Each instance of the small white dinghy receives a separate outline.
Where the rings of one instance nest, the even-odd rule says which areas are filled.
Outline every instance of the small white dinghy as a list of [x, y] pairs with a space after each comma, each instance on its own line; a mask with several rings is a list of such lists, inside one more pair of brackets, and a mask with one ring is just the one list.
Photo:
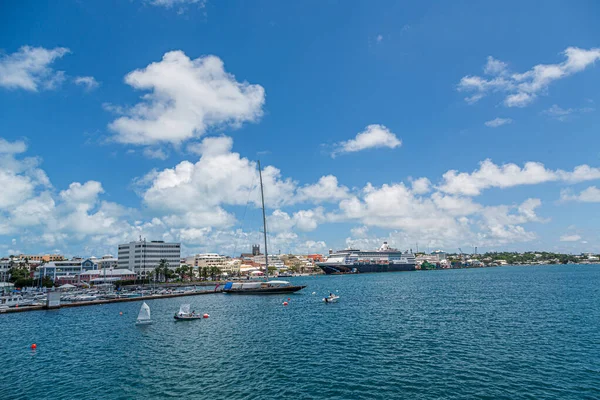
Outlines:
[[138, 317], [136, 321], [136, 325], [147, 325], [152, 324], [150, 309], [148, 305], [144, 302], [143, 303], [139, 312]]
[[326, 303], [334, 303], [338, 301], [339, 297], [339, 296], [332, 294], [330, 294], [330, 296], [323, 298], [323, 301]]

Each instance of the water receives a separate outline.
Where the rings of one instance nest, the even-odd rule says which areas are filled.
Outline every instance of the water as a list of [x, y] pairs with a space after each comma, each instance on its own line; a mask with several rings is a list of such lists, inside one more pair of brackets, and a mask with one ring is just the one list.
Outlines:
[[[289, 307], [281, 304], [288, 296], [239, 296], [218, 294], [148, 301], [155, 324], [147, 327], [134, 326], [141, 302], [113, 304], [39, 312], [0, 315], [0, 398], [63, 399], [79, 398], [134, 399], [182, 398], [231, 399], [455, 399], [464, 398], [499, 399], [599, 399], [600, 391], [600, 266], [568, 266], [517, 267], [295, 278], [291, 280], [309, 286], [291, 297]], [[210, 313], [210, 319], [175, 323], [172, 317], [182, 302], [190, 302], [195, 312]], [[338, 304], [325, 304], [320, 300], [332, 290], [341, 297]], [[37, 351], [29, 350], [32, 343], [37, 343]]]

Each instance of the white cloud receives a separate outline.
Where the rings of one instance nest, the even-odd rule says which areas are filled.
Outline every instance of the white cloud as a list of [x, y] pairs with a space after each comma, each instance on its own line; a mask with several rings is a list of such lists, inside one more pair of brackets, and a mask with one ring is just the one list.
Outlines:
[[168, 157], [168, 153], [162, 149], [160, 148], [145, 148], [143, 151], [143, 155], [149, 158], [162, 160], [166, 160]]
[[[230, 152], [232, 141], [226, 137], [207, 138], [198, 146], [202, 155], [196, 163], [183, 161], [174, 167], [150, 173], [137, 182], [142, 186], [142, 196], [144, 201], [151, 209], [167, 213], [204, 212], [208, 213], [221, 205], [244, 205], [249, 201], [256, 206], [260, 205], [259, 182], [257, 165], [246, 158], [242, 158], [239, 154]], [[280, 170], [271, 166], [267, 166], [262, 168], [266, 203], [268, 207], [277, 207], [294, 202], [296, 183], [289, 179], [282, 179]]]
[[429, 192], [430, 191], [431, 183], [429, 179], [425, 177], [423, 177], [412, 181], [412, 189], [413, 193], [418, 194], [424, 194]]
[[8, 141], [0, 137], [0, 154], [17, 154], [25, 152], [27, 149], [27, 144], [23, 141], [8, 142]]
[[76, 85], [83, 86], [86, 90], [90, 91], [98, 87], [101, 84], [92, 76], [79, 76], [74, 78], [74, 81]]
[[338, 185], [337, 177], [331, 175], [322, 176], [317, 183], [310, 185], [305, 185], [297, 190], [297, 201], [308, 201], [316, 203], [336, 201], [349, 197], [349, 191], [347, 187]]
[[332, 153], [332, 158], [339, 154], [359, 151], [372, 148], [395, 148], [401, 146], [402, 142], [385, 126], [377, 124], [373, 124], [367, 126], [363, 132], [358, 133], [354, 139], [337, 143], [333, 152]]
[[549, 108], [541, 112], [542, 113], [562, 122], [569, 120], [574, 114], [579, 114], [594, 111], [594, 108], [590, 107], [586, 107], [575, 109], [572, 108], [564, 109], [555, 104]]
[[125, 114], [109, 124], [109, 128], [115, 133], [115, 140], [124, 143], [143, 145], [167, 142], [177, 145], [185, 141], [202, 135], [209, 129], [223, 126], [238, 127], [245, 122], [254, 122], [260, 119], [265, 99], [265, 93], [262, 86], [245, 82], [238, 82], [233, 75], [225, 71], [223, 61], [215, 56], [205, 56], [192, 60], [183, 51], [172, 51], [165, 54], [161, 61], [152, 63], [145, 68], [136, 70], [128, 74], [125, 78], [126, 83], [136, 89], [150, 92], [142, 96], [142, 101], [133, 107], [120, 110]]
[[499, 60], [495, 59], [491, 56], [488, 56], [486, 64], [484, 68], [484, 73], [490, 75], [498, 76], [499, 75], [505, 75], [508, 68], [507, 64]]
[[0, 57], [0, 86], [10, 89], [22, 89], [35, 92], [39, 90], [50, 90], [55, 88], [61, 84], [65, 79], [64, 71], [55, 71], [50, 66], [55, 60], [62, 57], [69, 52], [69, 49], [60, 47], [52, 49], [46, 49], [42, 47], [37, 47], [23, 46], [17, 52]]
[[377, 43], [379, 43], [383, 40], [383, 36], [380, 34], [378, 35], [377, 35], [376, 39]]
[[495, 119], [485, 122], [485, 126], [493, 128], [499, 127], [503, 125], [509, 124], [513, 122], [513, 120], [509, 118], [495, 118]]
[[175, 6], [180, 6], [196, 4], [199, 8], [204, 8], [207, 0], [144, 0], [148, 3], [154, 6], [161, 6], [167, 8], [171, 8]]
[[[144, 206], [132, 208], [104, 200], [104, 186], [98, 181], [74, 182], [62, 190], [53, 187], [36, 159], [21, 156], [26, 147], [25, 142], [0, 142], [0, 185], [12, 189], [0, 193], [0, 234], [9, 239], [18, 237], [19, 248], [63, 249], [84, 255], [114, 252], [117, 244], [135, 239], [140, 235], [153, 239], [182, 241], [185, 253], [195, 251], [216, 251], [234, 254], [245, 250], [244, 246], [261, 241], [261, 232], [232, 229], [237, 223], [234, 206], [260, 207], [257, 165], [232, 150], [233, 141], [227, 137], [210, 137], [196, 145], [201, 157], [195, 162], [183, 161], [171, 168], [151, 172], [138, 181], [137, 188]], [[307, 252], [326, 250], [325, 243], [317, 237], [323, 224], [339, 223], [352, 224], [351, 235], [346, 241], [367, 248], [378, 247], [382, 238], [399, 248], [413, 247], [416, 242], [432, 247], [456, 247], [470, 244], [491, 247], [534, 240], [538, 237], [527, 225], [547, 221], [537, 214], [542, 204], [539, 199], [528, 199], [517, 204], [487, 206], [476, 202], [471, 196], [489, 187], [514, 184], [514, 174], [522, 184], [554, 180], [571, 183], [600, 176], [600, 170], [582, 165], [570, 171], [548, 170], [539, 163], [532, 167], [496, 167], [489, 170], [502, 176], [491, 179], [484, 166], [464, 178], [467, 190], [442, 191], [425, 178], [399, 183], [348, 189], [332, 175], [323, 176], [317, 183], [300, 186], [273, 166], [265, 166], [264, 173], [267, 207], [272, 209], [268, 217], [269, 240], [272, 250]], [[595, 194], [600, 201], [600, 190], [592, 187], [575, 196], [565, 192], [565, 196], [590, 201]], [[300, 201], [312, 204], [305, 209], [294, 208]], [[337, 202], [337, 206], [320, 206], [326, 202]], [[377, 236], [383, 228], [390, 233]]]
[[573, 196], [569, 190], [561, 190], [561, 201], [572, 201], [581, 202], [596, 203], [596, 202], [600, 203], [600, 189], [595, 186], [592, 186]]
[[545, 93], [551, 83], [582, 71], [600, 59], [600, 48], [593, 48], [588, 50], [575, 47], [569, 47], [563, 53], [566, 58], [562, 63], [554, 64], [539, 64], [524, 73], [510, 73], [506, 64], [489, 56], [484, 71], [487, 75], [492, 75], [489, 79], [476, 76], [464, 76], [458, 84], [458, 91], [475, 93], [464, 99], [470, 104], [475, 103], [489, 93], [498, 92], [506, 93], [504, 104], [509, 107], [525, 107], [534, 101], [539, 94]]
[[560, 170], [547, 170], [542, 163], [534, 162], [526, 162], [523, 168], [515, 164], [496, 165], [489, 159], [481, 163], [479, 169], [469, 173], [460, 173], [454, 170], [450, 170], [444, 174], [442, 184], [438, 186], [441, 191], [453, 194], [459, 194], [469, 196], [479, 195], [481, 191], [492, 187], [505, 188], [521, 185], [530, 185], [553, 181], [563, 181], [571, 183], [589, 180], [600, 179], [600, 169], [582, 165], [577, 167], [571, 172]]
[[560, 237], [560, 241], [563, 242], [572, 242], [579, 241], [583, 238], [579, 235], [575, 234], [571, 235], [563, 235]]

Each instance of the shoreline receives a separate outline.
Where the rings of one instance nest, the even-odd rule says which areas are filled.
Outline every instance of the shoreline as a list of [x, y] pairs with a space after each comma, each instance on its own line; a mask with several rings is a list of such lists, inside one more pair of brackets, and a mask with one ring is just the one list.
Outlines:
[[189, 293], [175, 293], [169, 294], [134, 297], [130, 298], [107, 299], [87, 301], [68, 303], [64, 303], [57, 307], [49, 307], [45, 305], [13, 307], [6, 309], [0, 310], [0, 315], [2, 314], [17, 313], [31, 311], [58, 310], [62, 308], [89, 306], [113, 303], [139, 301], [179, 297], [183, 297], [199, 295], [215, 294], [222, 293], [222, 289], [217, 290], [193, 292]]

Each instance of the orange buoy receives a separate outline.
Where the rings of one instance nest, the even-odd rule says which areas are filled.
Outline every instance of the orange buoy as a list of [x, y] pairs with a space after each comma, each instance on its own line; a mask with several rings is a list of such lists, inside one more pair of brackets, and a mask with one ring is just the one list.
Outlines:
[[287, 306], [288, 304], [287, 300], [286, 302], [285, 300], [283, 303], [284, 306]]
[[120, 312], [119, 315], [123, 315], [123, 312]]
[[206, 318], [204, 319], [209, 318], [209, 314], [205, 313], [204, 315], [203, 313], [203, 318]]
[[38, 347], [37, 346], [35, 343], [31, 345], [31, 349], [34, 350]]

